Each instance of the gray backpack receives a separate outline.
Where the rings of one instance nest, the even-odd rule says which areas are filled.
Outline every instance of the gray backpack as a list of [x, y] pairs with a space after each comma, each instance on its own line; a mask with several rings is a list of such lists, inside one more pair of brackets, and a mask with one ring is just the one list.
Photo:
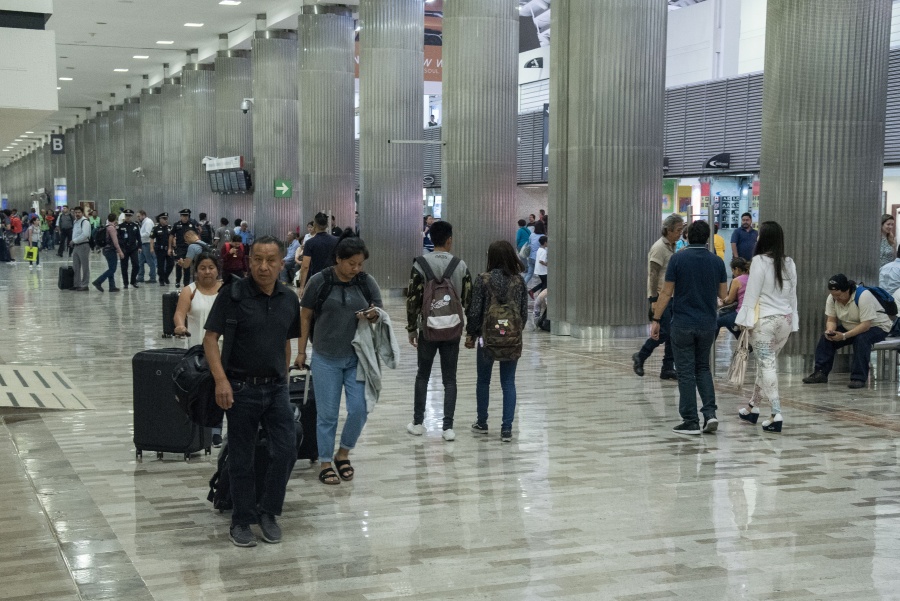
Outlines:
[[426, 340], [431, 342], [456, 340], [461, 337], [464, 323], [464, 311], [458, 294], [451, 283], [451, 276], [461, 261], [457, 256], [453, 258], [441, 277], [437, 278], [427, 261], [421, 256], [414, 259], [425, 275], [426, 281], [424, 286], [422, 312], [424, 336]]

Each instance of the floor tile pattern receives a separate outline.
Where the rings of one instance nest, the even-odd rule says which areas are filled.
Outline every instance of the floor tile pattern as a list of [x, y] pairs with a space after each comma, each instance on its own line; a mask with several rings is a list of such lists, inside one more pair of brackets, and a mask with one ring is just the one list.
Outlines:
[[0, 407], [70, 410], [79, 410], [94, 409], [92, 405], [63, 372], [47, 365], [24, 365], [6, 366], [0, 365]]
[[[0, 357], [7, 366], [50, 365], [73, 378], [96, 411], [4, 410], [5, 422], [0, 429], [0, 497], [6, 510], [0, 519], [15, 541], [0, 551], [0, 597], [21, 600], [91, 599], [184, 600], [256, 599], [637, 600], [653, 599], [842, 600], [900, 599], [900, 449], [897, 444], [900, 408], [896, 383], [850, 392], [838, 373], [827, 386], [802, 386], [802, 373], [783, 374], [785, 427], [780, 437], [741, 422], [734, 415], [751, 392], [717, 383], [720, 427], [715, 436], [679, 437], [669, 429], [678, 422], [676, 384], [654, 378], [660, 357], [651, 358], [644, 379], [632, 374], [629, 359], [641, 340], [578, 340], [529, 331], [517, 376], [519, 402], [512, 444], [499, 442], [499, 383], [493, 382], [489, 435], [474, 434], [467, 428], [474, 419], [474, 355], [461, 351], [455, 443], [441, 440], [442, 394], [437, 366], [430, 388], [425, 437], [407, 435], [416, 356], [403, 337], [400, 368], [386, 374], [383, 393], [353, 456], [356, 480], [329, 488], [318, 483], [316, 468], [294, 470], [282, 519], [284, 543], [239, 550], [227, 541], [228, 516], [214, 512], [205, 499], [216, 456], [135, 462], [131, 437], [131, 356], [140, 349], [172, 346], [160, 336], [160, 287], [148, 286], [117, 294], [58, 292], [52, 263], [41, 272], [0, 265]], [[718, 373], [724, 376], [733, 341], [723, 333], [717, 352]], [[404, 307], [393, 299], [388, 308], [401, 337]]]

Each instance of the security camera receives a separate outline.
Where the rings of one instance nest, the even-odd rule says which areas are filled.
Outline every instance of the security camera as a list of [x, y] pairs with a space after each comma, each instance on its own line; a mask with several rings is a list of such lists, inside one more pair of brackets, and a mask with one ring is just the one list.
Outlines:
[[244, 98], [240, 105], [241, 111], [245, 114], [249, 113], [254, 103], [254, 98]]
[[133, 168], [132, 173], [137, 174], [141, 174], [142, 172], [142, 168], [140, 167], [138, 167], [134, 169]]

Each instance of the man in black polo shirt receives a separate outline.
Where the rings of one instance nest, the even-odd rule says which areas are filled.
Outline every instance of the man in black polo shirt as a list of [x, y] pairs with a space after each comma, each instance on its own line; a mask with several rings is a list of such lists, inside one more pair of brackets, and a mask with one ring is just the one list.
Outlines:
[[[228, 465], [233, 503], [230, 539], [237, 547], [256, 546], [256, 537], [249, 525], [259, 523], [263, 541], [270, 543], [281, 542], [281, 530], [274, 518], [281, 514], [287, 483], [297, 457], [294, 415], [290, 403], [287, 376], [292, 357], [290, 339], [299, 337], [299, 298], [278, 280], [284, 252], [281, 242], [269, 235], [254, 241], [250, 256], [250, 277], [236, 281], [218, 295], [205, 325], [204, 350], [215, 381], [216, 402], [225, 412], [228, 422], [229, 452]], [[254, 448], [260, 423], [265, 428], [271, 457], [265, 480], [265, 490], [257, 506], [254, 469]], [[225, 332], [230, 303], [238, 304], [230, 313], [236, 317], [236, 330], [227, 368], [223, 368], [217, 340]]]
[[182, 285], [187, 286], [191, 283], [191, 272], [189, 268], [183, 268], [178, 262], [186, 257], [189, 244], [187, 242], [184, 237], [188, 231], [193, 231], [200, 236], [200, 230], [199, 223], [191, 218], [191, 211], [188, 209], [183, 209], [179, 212], [180, 220], [172, 226], [169, 238], [168, 252], [176, 266], [176, 289]]
[[314, 218], [314, 236], [305, 242], [303, 249], [303, 257], [301, 265], [300, 290], [301, 295], [306, 283], [313, 276], [327, 267], [334, 265], [334, 251], [339, 239], [326, 231], [328, 227], [328, 215], [320, 212]]

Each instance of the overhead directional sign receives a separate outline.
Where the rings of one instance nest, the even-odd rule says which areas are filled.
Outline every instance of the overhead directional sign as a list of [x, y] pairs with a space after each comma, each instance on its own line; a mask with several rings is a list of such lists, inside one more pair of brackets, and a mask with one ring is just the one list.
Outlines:
[[291, 198], [293, 188], [293, 184], [291, 180], [276, 179], [274, 183], [274, 198]]
[[61, 134], [53, 134], [50, 136], [51, 148], [51, 154], [65, 154], [65, 136]]

